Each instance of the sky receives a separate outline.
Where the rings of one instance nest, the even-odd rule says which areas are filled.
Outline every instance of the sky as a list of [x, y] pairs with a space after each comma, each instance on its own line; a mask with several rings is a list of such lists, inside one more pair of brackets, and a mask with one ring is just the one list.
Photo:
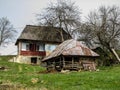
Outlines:
[[[48, 3], [51, 2], [56, 2], [56, 0], [0, 0], [0, 18], [3, 17], [7, 17], [11, 23], [17, 31], [18, 33], [16, 39], [20, 34], [22, 30], [23, 30], [26, 25], [32, 25], [36, 24], [37, 20], [36, 22], [36, 14], [40, 14], [41, 11], [42, 13], [43, 8], [47, 7]], [[70, 0], [76, 3], [74, 4], [79, 7], [82, 13], [81, 15], [81, 19], [83, 19], [87, 16], [89, 12], [94, 10], [98, 8], [98, 7], [102, 5], [109, 6], [115, 5], [120, 6], [120, 0]], [[17, 47], [13, 44], [15, 43], [11, 43], [3, 47], [0, 47], [0, 54], [3, 55], [16, 54], [17, 50]]]

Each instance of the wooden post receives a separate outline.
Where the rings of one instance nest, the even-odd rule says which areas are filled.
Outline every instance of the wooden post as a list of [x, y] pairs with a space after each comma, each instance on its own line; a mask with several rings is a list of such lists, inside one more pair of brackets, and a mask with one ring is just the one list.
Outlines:
[[94, 62], [92, 62], [93, 68], [93, 70], [96, 70], [96, 67]]
[[65, 59], [63, 55], [62, 59], [63, 57], [63, 69], [65, 66]]
[[72, 67], [73, 69], [74, 60], [73, 56], [72, 59]]
[[55, 59], [53, 62], [53, 68], [55, 71]]
[[61, 64], [61, 56], [60, 58], [60, 66]]
[[22, 42], [18, 42], [18, 46], [17, 44], [18, 48], [18, 53], [17, 51], [18, 55], [20, 55], [22, 48]]

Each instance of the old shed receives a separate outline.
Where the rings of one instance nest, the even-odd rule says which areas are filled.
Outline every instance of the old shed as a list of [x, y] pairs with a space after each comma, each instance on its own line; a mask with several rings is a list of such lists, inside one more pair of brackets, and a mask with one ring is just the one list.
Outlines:
[[99, 55], [90, 49], [80, 42], [73, 39], [69, 39], [71, 40], [67, 40], [62, 43], [58, 46], [57, 47], [51, 54], [45, 57], [42, 61], [42, 62], [46, 63], [46, 66], [47, 70], [55, 70], [59, 71], [64, 70], [83, 70], [81, 69], [88, 70], [96, 70], [96, 63], [95, 61], [96, 59]]

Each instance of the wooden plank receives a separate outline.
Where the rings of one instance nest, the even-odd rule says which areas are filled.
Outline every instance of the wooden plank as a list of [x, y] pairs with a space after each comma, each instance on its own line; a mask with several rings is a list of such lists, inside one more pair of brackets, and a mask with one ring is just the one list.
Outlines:
[[73, 56], [72, 59], [72, 67], [73, 69], [74, 60]]
[[63, 60], [63, 67], [65, 67], [65, 60], [64, 56], [62, 56]]

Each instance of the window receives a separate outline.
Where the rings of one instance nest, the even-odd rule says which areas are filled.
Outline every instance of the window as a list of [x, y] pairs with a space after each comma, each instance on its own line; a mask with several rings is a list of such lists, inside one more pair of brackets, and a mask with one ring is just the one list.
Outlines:
[[41, 43], [39, 44], [37, 44], [36, 49], [36, 51], [45, 51], [45, 44]]
[[26, 44], [26, 50], [29, 50], [29, 44]]
[[45, 45], [44, 44], [40, 44], [39, 47], [39, 51], [45, 51]]
[[25, 50], [29, 50], [29, 43], [22, 43], [22, 50], [27, 51]]

